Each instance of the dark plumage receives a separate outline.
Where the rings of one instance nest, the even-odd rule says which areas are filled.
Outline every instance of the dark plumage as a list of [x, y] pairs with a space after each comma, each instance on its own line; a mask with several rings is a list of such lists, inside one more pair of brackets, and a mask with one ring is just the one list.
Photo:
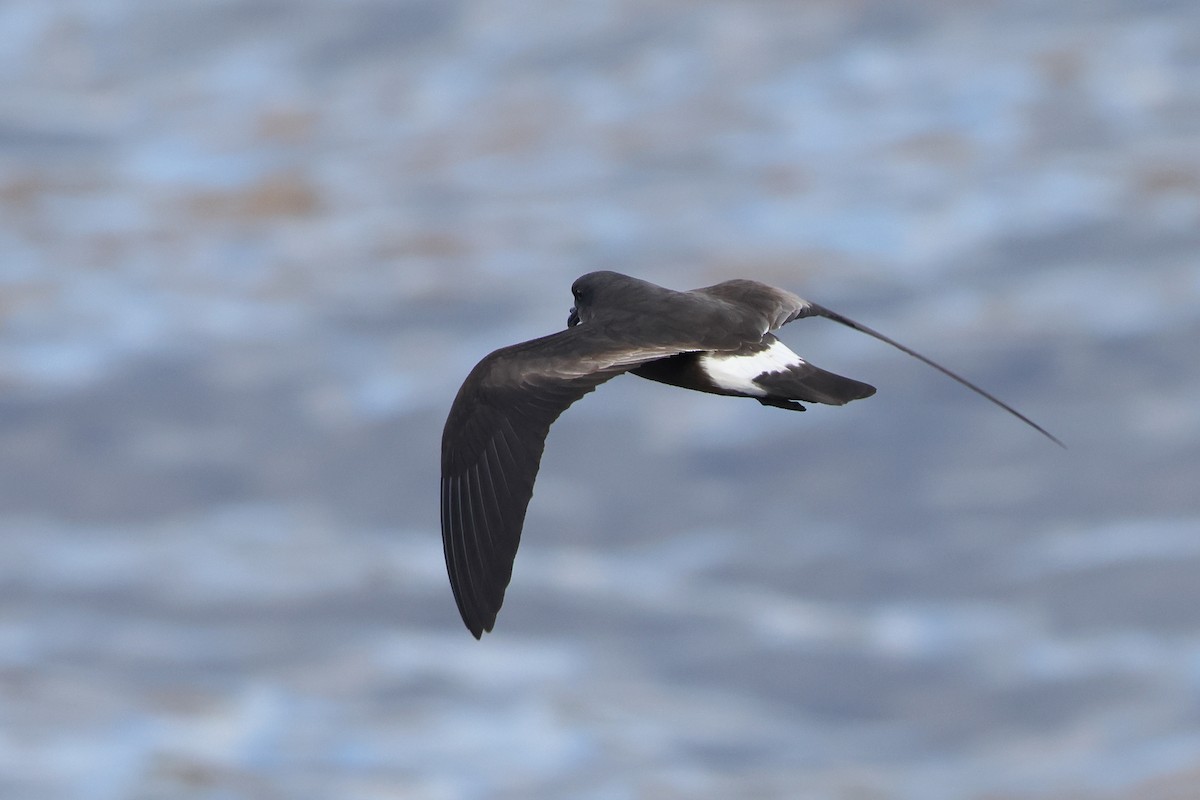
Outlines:
[[908, 348], [868, 328], [784, 290], [749, 280], [734, 280], [682, 293], [614, 272], [602, 271], [581, 276], [571, 287], [575, 299], [566, 330], [494, 351], [479, 362], [466, 378], [449, 412], [442, 441], [441, 516], [445, 559], [453, 593], [465, 624], [476, 638], [492, 628], [507, 587], [548, 430], [560, 413], [600, 384], [625, 372], [684, 388], [724, 395], [752, 397], [764, 404], [803, 412], [802, 402], [838, 405], [875, 394], [875, 387], [807, 364], [769, 332], [805, 316], [823, 316], [878, 338], [927, 363], [994, 402], [1057, 442], [1049, 433], [986, 392]]

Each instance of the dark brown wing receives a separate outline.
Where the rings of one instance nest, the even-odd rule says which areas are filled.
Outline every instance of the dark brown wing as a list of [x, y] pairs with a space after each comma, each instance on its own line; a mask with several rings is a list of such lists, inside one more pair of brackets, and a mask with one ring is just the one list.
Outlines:
[[756, 281], [745, 279], [735, 279], [711, 286], [693, 290], [687, 293], [720, 300], [737, 308], [747, 321], [754, 320], [760, 334], [765, 334], [799, 318], [813, 313], [813, 304], [790, 292]]
[[441, 519], [445, 559], [451, 586], [464, 623], [476, 638], [492, 628], [507, 588], [548, 430], [562, 412], [600, 384], [644, 362], [687, 349], [667, 347], [644, 348], [604, 337], [583, 325], [496, 351], [484, 358], [467, 377], [452, 406], [442, 436]]

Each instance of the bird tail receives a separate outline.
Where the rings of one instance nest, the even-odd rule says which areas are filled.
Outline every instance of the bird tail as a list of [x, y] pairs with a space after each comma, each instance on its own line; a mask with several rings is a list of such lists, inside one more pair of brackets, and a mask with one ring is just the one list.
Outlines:
[[875, 394], [876, 389], [871, 385], [824, 370], [807, 362], [801, 362], [785, 370], [767, 373], [756, 378], [755, 382], [768, 392], [766, 396], [757, 398], [761, 404], [793, 410], [803, 411], [804, 407], [799, 401], [832, 405], [842, 405], [853, 400], [865, 398]]

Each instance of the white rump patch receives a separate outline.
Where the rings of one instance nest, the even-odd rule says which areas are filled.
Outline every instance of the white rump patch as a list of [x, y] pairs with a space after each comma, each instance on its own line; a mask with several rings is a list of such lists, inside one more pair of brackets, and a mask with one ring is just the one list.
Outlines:
[[786, 371], [805, 362], [782, 342], [775, 339], [766, 350], [748, 355], [731, 355], [715, 353], [705, 353], [700, 358], [700, 367], [719, 388], [754, 396], [767, 396], [767, 391], [753, 380], [765, 373]]

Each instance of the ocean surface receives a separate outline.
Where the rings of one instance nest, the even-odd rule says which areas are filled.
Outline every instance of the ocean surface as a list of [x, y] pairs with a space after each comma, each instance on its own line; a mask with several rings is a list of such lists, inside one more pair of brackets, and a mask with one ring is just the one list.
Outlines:
[[[1190, 1], [924, 2], [348, 0], [8, 0], [0, 5], [0, 797], [19, 799], [550, 800], [797, 798], [801, 800], [1185, 800], [1200, 796], [1200, 8]], [[815, 364], [878, 386], [870, 400], [795, 413], [620, 377], [578, 403], [553, 427], [505, 607], [493, 632], [477, 643], [459, 621], [445, 574], [436, 513], [440, 430], [460, 380], [490, 349], [564, 328], [575, 276], [611, 268], [682, 290], [743, 276], [785, 287], [887, 333], [979, 383], [1065, 440], [1066, 451], [902, 352], [825, 321], [802, 320], [781, 336]]]

